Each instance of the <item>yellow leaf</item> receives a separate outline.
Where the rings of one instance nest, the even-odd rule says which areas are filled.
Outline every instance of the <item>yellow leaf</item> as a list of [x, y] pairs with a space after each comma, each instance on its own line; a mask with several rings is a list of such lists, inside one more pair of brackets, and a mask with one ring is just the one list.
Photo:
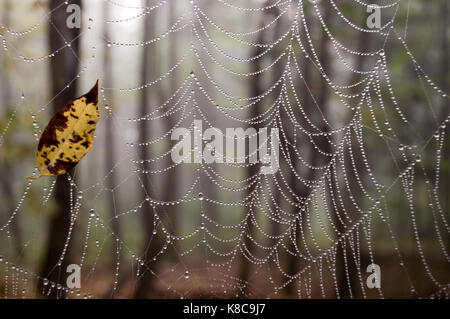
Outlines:
[[70, 102], [62, 109], [55, 114], [48, 124], [42, 134], [38, 144], [37, 161], [40, 175], [36, 177], [27, 177], [27, 179], [36, 179], [42, 176], [55, 176], [65, 174], [68, 170], [76, 165], [89, 151], [93, 143], [95, 127], [99, 119], [98, 104], [98, 80], [94, 87], [86, 94]]

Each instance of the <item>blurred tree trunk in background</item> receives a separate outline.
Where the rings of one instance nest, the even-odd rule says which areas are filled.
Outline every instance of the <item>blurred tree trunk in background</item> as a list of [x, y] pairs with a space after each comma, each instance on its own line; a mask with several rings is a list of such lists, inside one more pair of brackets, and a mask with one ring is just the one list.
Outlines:
[[[0, 77], [2, 100], [3, 107], [10, 110], [12, 101], [11, 94], [12, 90], [11, 89], [11, 82], [8, 76], [8, 69], [9, 71], [8, 62], [8, 57], [6, 54], [2, 56], [2, 72], [0, 72]], [[11, 0], [5, 0], [3, 11], [2, 20], [2, 24], [5, 28], [9, 28], [11, 24], [10, 18], [10, 14], [12, 10]]]
[[[440, 82], [440, 87], [447, 95], [450, 94], [449, 79], [449, 62], [450, 58], [449, 53], [449, 18], [448, 20], [450, 6], [448, 1], [442, 1], [440, 13], [441, 13], [441, 54], [440, 73], [441, 77]], [[448, 99], [442, 99], [442, 103], [441, 107], [440, 118], [442, 120], [449, 114], [448, 110], [449, 104]], [[444, 193], [449, 193], [447, 188], [449, 187], [450, 183], [450, 174], [446, 173], [443, 177], [443, 182], [442, 184]], [[448, 196], [444, 196], [443, 203], [444, 211], [448, 212], [449, 205], [450, 201]], [[443, 154], [443, 158], [449, 158], [450, 150], [444, 146]], [[450, 237], [447, 236], [447, 247], [450, 247]]]
[[[175, 167], [167, 172], [164, 195], [174, 194], [170, 200], [174, 200], [179, 196], [178, 191], [179, 177], [177, 173], [178, 167]], [[179, 43], [178, 33], [175, 32], [170, 34], [169, 53], [169, 68], [171, 68], [177, 63], [178, 55], [177, 55]], [[172, 224], [171, 232], [176, 235], [179, 235], [180, 231], [180, 225], [179, 206], [175, 205], [170, 208], [170, 213]], [[178, 2], [176, 1], [171, 1], [169, 5], [169, 28], [176, 22]], [[176, 68], [170, 76], [169, 93], [168, 97], [176, 91], [178, 83], [178, 73]], [[175, 114], [165, 117], [165, 127], [167, 131], [171, 129], [175, 126], [176, 122]], [[167, 156], [166, 168], [174, 164], [170, 156]], [[169, 139], [170, 147], [173, 147], [174, 143]], [[173, 253], [171, 257], [177, 257]]]
[[[305, 110], [310, 110], [312, 109], [310, 94], [307, 84], [310, 83], [311, 77], [311, 64], [306, 57], [303, 57], [301, 66], [303, 66], [302, 72], [303, 80], [300, 87], [299, 93], [302, 105], [294, 105]], [[306, 185], [302, 185], [294, 174], [292, 174], [290, 184], [298, 199], [300, 204], [304, 203], [303, 199], [308, 195], [309, 189]], [[299, 257], [288, 254], [289, 261], [288, 264], [288, 274], [293, 275], [298, 271], [299, 263]], [[291, 248], [293, 252], [296, 252], [296, 245], [298, 248], [298, 237], [301, 230], [300, 227], [299, 220], [296, 218], [293, 222], [292, 229], [291, 231], [295, 237], [296, 241], [292, 243]], [[290, 297], [294, 297], [296, 293], [296, 281], [293, 281], [286, 287], [287, 293]], [[301, 166], [296, 162], [291, 163], [298, 173]], [[297, 156], [293, 150], [290, 157], [296, 159]], [[297, 210], [296, 214], [301, 214], [300, 210]]]
[[[355, 251], [350, 248], [351, 243], [346, 238], [345, 244], [345, 248], [340, 244], [341, 251], [336, 253], [336, 268], [339, 291], [340, 291], [340, 298], [361, 298], [363, 295], [364, 283], [361, 283], [358, 273], [369, 264], [369, 258], [366, 251], [363, 249], [360, 250], [359, 263], [357, 266], [356, 262]], [[334, 217], [333, 222], [340, 233], [344, 233], [347, 229], [339, 220], [338, 215], [345, 220], [341, 211], [346, 210], [350, 218], [359, 218], [359, 213], [355, 211], [355, 208], [349, 196], [344, 196], [344, 207], [340, 207], [340, 203], [337, 203], [339, 210], [332, 215]], [[358, 32], [356, 39], [356, 52], [367, 52], [369, 49], [369, 38], [365, 32]], [[362, 71], [364, 67], [366, 57], [363, 55], [356, 55], [353, 67], [355, 70]], [[364, 183], [366, 170], [362, 161], [356, 161], [355, 165], [358, 171], [361, 182]], [[355, 72], [350, 78], [349, 85], [356, 83], [361, 80], [361, 74]], [[349, 93], [351, 95], [358, 94], [362, 90], [361, 86], [354, 86]], [[348, 173], [349, 185], [358, 185], [354, 175]], [[354, 113], [350, 112], [346, 119], [345, 124], [350, 122]], [[347, 167], [349, 160], [348, 155], [345, 159], [346, 163], [346, 170], [353, 170], [350, 165]], [[366, 22], [366, 16], [363, 16], [359, 25], [364, 26]], [[334, 184], [333, 191], [341, 186], [346, 189], [346, 186]], [[344, 265], [347, 265], [347, 275]], [[354, 199], [358, 202], [358, 197]], [[351, 147], [352, 143], [347, 146]]]
[[[12, 89], [11, 81], [8, 75], [9, 67], [8, 56], [4, 55], [0, 65], [4, 71], [0, 72], [0, 84], [2, 107], [5, 113], [5, 117], [10, 115], [9, 113], [13, 111], [12, 104], [12, 99], [11, 95]], [[13, 183], [10, 182], [14, 180], [14, 170], [10, 167], [10, 163], [7, 158], [5, 161], [5, 165], [0, 172], [2, 177], [1, 182], [5, 197], [9, 199], [3, 209], [5, 209], [3, 216], [8, 216], [15, 210], [14, 201], [15, 196], [13, 188]], [[23, 243], [19, 220], [20, 214], [16, 214], [10, 224], [13, 242], [14, 250], [18, 256], [23, 247]], [[2, 17], [2, 24], [5, 28], [9, 28], [11, 24], [10, 15], [12, 9], [11, 0], [5, 0]]]
[[[120, 238], [120, 220], [114, 218], [120, 210], [120, 197], [115, 195], [113, 191], [114, 188], [117, 184], [117, 169], [113, 169], [116, 162], [116, 144], [115, 131], [113, 125], [114, 117], [110, 116], [105, 121], [105, 138], [106, 142], [105, 153], [105, 173], [107, 177], [106, 181], [108, 190], [109, 190], [107, 198], [107, 208], [112, 219], [112, 230], [116, 236], [112, 236], [111, 256], [111, 260], [114, 270], [117, 261], [121, 262], [121, 252], [117, 257], [117, 247], [116, 238]], [[111, 60], [111, 49], [104, 45], [103, 68], [104, 80], [103, 86], [109, 88], [113, 86], [113, 64]], [[110, 20], [110, 12], [111, 4], [106, 1], [103, 4], [103, 13], [104, 17], [103, 30], [103, 37], [105, 41], [110, 41], [110, 30], [109, 25], [106, 21]], [[114, 110], [114, 99], [112, 91], [105, 92], [107, 101], [111, 110]]]
[[[331, 128], [327, 125], [329, 104], [329, 99], [328, 84], [320, 73], [317, 83], [320, 85], [315, 86], [311, 72], [312, 63], [309, 58], [303, 57], [303, 78], [300, 90], [301, 106], [312, 119], [321, 132], [327, 132]], [[332, 67], [332, 62], [329, 51], [329, 40], [328, 36], [322, 29], [320, 24], [316, 27], [320, 33], [320, 42], [318, 48], [318, 56], [324, 73], [331, 77]], [[307, 199], [315, 189], [299, 183], [294, 174], [291, 179], [292, 186], [303, 205], [308, 205]], [[329, 153], [333, 151], [329, 137], [319, 136], [313, 139], [315, 144], [322, 152]], [[321, 166], [321, 159], [322, 155], [311, 146], [309, 164], [313, 167]], [[295, 275], [299, 270], [299, 260], [298, 256], [289, 255], [290, 262], [288, 268], [288, 274]], [[323, 18], [326, 24], [330, 26], [331, 12], [331, 5], [325, 3], [323, 10]], [[287, 292], [290, 297], [295, 297], [296, 289], [296, 279], [287, 286]], [[293, 235], [297, 241], [300, 232], [304, 231], [300, 227], [298, 218], [294, 222]], [[312, 182], [318, 178], [314, 169], [308, 169], [307, 173], [306, 180]], [[298, 211], [298, 214], [309, 214], [308, 210]], [[295, 246], [299, 244], [296, 240], [293, 244], [291, 249], [295, 252]], [[306, 37], [304, 43], [308, 43]]]
[[[252, 262], [246, 258], [251, 259], [255, 249], [255, 245], [250, 238], [251, 236], [255, 236], [255, 227], [252, 220], [252, 215], [256, 221], [257, 212], [255, 210], [258, 208], [254, 204], [255, 195], [250, 196], [259, 185], [254, 183], [253, 187], [249, 187], [248, 191], [245, 195], [250, 201], [245, 211], [246, 217], [245, 223], [246, 232], [244, 236], [244, 241], [241, 248], [244, 253], [242, 257], [242, 261], [239, 272], [239, 277], [245, 285], [241, 292], [245, 297], [249, 292], [249, 281], [251, 273]], [[251, 97], [255, 97], [264, 93], [262, 73], [256, 73], [253, 77], [249, 91]], [[253, 177], [252, 182], [260, 178], [260, 166], [257, 164], [252, 164], [247, 169], [246, 179]], [[260, 115], [263, 110], [262, 99], [250, 107], [250, 118], [254, 118]], [[260, 71], [263, 67], [262, 58], [260, 56], [250, 64], [250, 71], [251, 73]], [[257, 46], [252, 50], [250, 52], [250, 57], [259, 56], [264, 52], [264, 47]], [[262, 31], [258, 33], [256, 43], [264, 44], [266, 32]], [[261, 15], [260, 29], [264, 26], [264, 22], [267, 14], [268, 14], [267, 10], [264, 10]], [[260, 123], [255, 123], [251, 125], [259, 133]], [[244, 254], [248, 254], [247, 258]]]
[[[53, 112], [55, 113], [65, 106], [67, 102], [77, 97], [77, 83], [76, 76], [79, 71], [79, 42], [77, 37], [80, 33], [80, 29], [76, 28], [68, 28], [66, 22], [67, 18], [70, 14], [66, 13], [66, 5], [61, 5], [65, 0], [49, 0], [49, 12], [60, 6], [60, 7], [51, 13], [48, 30], [49, 48], [50, 52], [59, 51], [50, 61], [51, 89], [51, 94], [54, 98], [53, 103]], [[66, 252], [65, 257], [61, 262], [61, 267], [57, 267], [64, 249], [64, 246], [71, 222], [70, 192], [71, 188], [67, 175], [65, 174], [57, 177], [57, 182], [55, 188], [55, 197], [56, 210], [50, 218], [50, 222], [48, 232], [47, 246], [45, 250], [42, 267], [40, 271], [40, 276], [55, 282], [61, 282], [65, 284], [66, 266], [70, 264], [69, 260], [68, 252]], [[56, 288], [52, 288], [48, 297], [53, 298], [58, 297]], [[70, 4], [75, 4], [81, 6], [81, 0], [72, 0]], [[71, 43], [71, 47], [60, 48], [65, 46], [66, 42]], [[47, 285], [46, 289], [50, 289]]]
[[[280, 10], [278, 7], [274, 7], [267, 11], [267, 15], [273, 20], [279, 17], [277, 22], [275, 23], [272, 37], [270, 41], [275, 42], [278, 38], [285, 30], [285, 23], [284, 15], [280, 16]], [[279, 212], [283, 209], [282, 205], [283, 201], [282, 191], [278, 189], [274, 181], [272, 186], [274, 202], [269, 204], [277, 219], [281, 219]], [[285, 71], [286, 65], [281, 59], [279, 62], [273, 65], [271, 74], [271, 85], [279, 81]], [[280, 110], [281, 124], [287, 135], [292, 132], [290, 125], [290, 120], [286, 113]], [[285, 49], [285, 46], [278, 45], [272, 50], [271, 50], [269, 55], [271, 61], [276, 61]], [[280, 222], [269, 220], [271, 236], [279, 236], [281, 231]], [[281, 102], [277, 99], [283, 94], [281, 92], [284, 81], [282, 81], [278, 86], [278, 90], [273, 90], [271, 103]], [[287, 167], [284, 161], [280, 161], [280, 165], [279, 170], [281, 171]], [[277, 238], [271, 239], [269, 245], [276, 245], [279, 240], [280, 239]], [[276, 107], [283, 108], [279, 103]], [[296, 155], [291, 154], [292, 158]], [[273, 178], [277, 178], [275, 174]]]
[[[317, 103], [320, 110], [320, 115], [318, 109], [314, 112], [322, 118], [323, 118], [320, 122], [319, 127], [321, 132], [330, 132], [333, 128], [328, 124], [329, 116], [330, 99], [329, 90], [330, 90], [328, 82], [320, 75], [320, 85], [317, 92]], [[327, 34], [320, 24], [320, 29], [319, 58], [321, 65], [321, 69], [329, 78], [333, 78], [333, 64], [331, 59], [329, 47], [332, 43]], [[320, 136], [314, 141], [319, 150], [328, 154], [333, 153], [332, 140], [332, 136]], [[323, 19], [328, 27], [332, 25], [332, 5], [329, 3], [323, 3]], [[340, 293], [345, 286], [345, 272], [337, 269], [335, 275], [337, 279], [338, 286], [336, 288]], [[325, 164], [320, 159], [321, 155], [312, 148], [311, 151], [311, 159], [310, 164], [315, 167]], [[316, 175], [316, 170], [310, 168], [308, 176], [308, 181], [313, 181], [321, 177]], [[339, 221], [336, 217], [329, 221], [338, 227]], [[334, 206], [325, 203], [330, 209]], [[334, 218], [336, 215], [336, 211], [331, 214]]]
[[[145, 266], [139, 266], [141, 269], [141, 276], [138, 280], [134, 298], [146, 298], [153, 291], [155, 278], [150, 269], [155, 269], [158, 259], [154, 261], [153, 259], [159, 250], [157, 236], [153, 234], [156, 223], [154, 223], [154, 212], [152, 207], [148, 201], [145, 201], [142, 210], [142, 218], [144, 234], [145, 251], [144, 258]], [[144, 45], [142, 52], [141, 81], [142, 85], [151, 81], [153, 75], [156, 74], [157, 64], [155, 60], [156, 53], [154, 44]], [[140, 178], [144, 188], [144, 197], [148, 196], [155, 197], [156, 193], [150, 182], [151, 175], [144, 173], [152, 168], [147, 160], [150, 156], [149, 150], [150, 146], [142, 145], [140, 148], [140, 158], [142, 162], [142, 167], [143, 173]], [[143, 42], [152, 39], [155, 35], [156, 22], [153, 16], [146, 15], [144, 19], [143, 28]], [[148, 87], [142, 90], [140, 105], [140, 118], [143, 118], [150, 112], [148, 104], [158, 99], [158, 96], [150, 96]], [[139, 123], [139, 140], [144, 143], [150, 141], [150, 135], [148, 121], [142, 120]], [[153, 5], [153, 0], [147, 0], [145, 3], [147, 9]]]
[[[441, 64], [440, 68], [441, 72], [440, 73], [441, 77], [440, 86], [443, 91], [448, 93], [449, 85], [448, 86], [449, 78], [448, 80], [449, 64], [449, 48], [448, 41], [449, 41], [448, 37], [449, 21], [448, 17], [449, 13], [449, 5], [448, 1], [442, 1], [440, 13], [441, 13]], [[443, 110], [444, 116], [447, 114], [445, 106], [445, 102], [444, 100]]]
[[[329, 114], [329, 85], [320, 73], [317, 83], [320, 83], [315, 87], [311, 72], [312, 63], [306, 56], [303, 60], [303, 81], [300, 92], [304, 110], [311, 115], [312, 119], [321, 132], [327, 132], [331, 130], [328, 124]], [[330, 42], [329, 38], [320, 24], [316, 27], [320, 33], [318, 51], [318, 56], [322, 70], [330, 79], [332, 76], [332, 59], [329, 48]], [[313, 139], [315, 144], [321, 152], [329, 153], [333, 153], [332, 142], [328, 136], [319, 136]], [[300, 185], [295, 176], [292, 176], [292, 184], [299, 198], [308, 198], [315, 189]], [[309, 164], [313, 167], [324, 165], [321, 154], [311, 145]], [[332, 8], [330, 4], [324, 2], [322, 12], [323, 18], [328, 27], [332, 24]], [[289, 269], [288, 274], [295, 275], [299, 270], [299, 260], [297, 256], [290, 255]], [[340, 279], [345, 279], [345, 272], [340, 272], [335, 276], [339, 279], [337, 288], [340, 292], [346, 283]], [[315, 169], [309, 169], [306, 180], [313, 182], [322, 176], [317, 176]], [[287, 286], [288, 295], [293, 298], [296, 291], [295, 280]], [[294, 221], [294, 236], [298, 236], [301, 231], [298, 219]], [[338, 226], [339, 221], [334, 218], [331, 222]], [[308, 210], [298, 212], [301, 214], [309, 214]], [[307, 200], [303, 205], [309, 205]], [[311, 91], [307, 86], [311, 85]], [[298, 245], [294, 241], [293, 246]], [[332, 209], [332, 205], [327, 206]], [[331, 216], [335, 216], [335, 211]]]

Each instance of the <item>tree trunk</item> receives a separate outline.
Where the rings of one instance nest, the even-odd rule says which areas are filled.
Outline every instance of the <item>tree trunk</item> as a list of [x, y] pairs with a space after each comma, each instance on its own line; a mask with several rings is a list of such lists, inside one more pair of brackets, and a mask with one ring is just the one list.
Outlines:
[[[440, 73], [441, 77], [440, 86], [443, 91], [448, 93], [449, 86], [448, 83], [449, 57], [448, 32], [448, 28], [449, 24], [448, 15], [449, 6], [448, 1], [442, 1], [441, 6], [441, 29], [442, 27], [441, 36], [441, 60]], [[445, 103], [444, 101], [443, 109], [444, 117], [446, 114]]]
[[[448, 34], [449, 18], [448, 20], [449, 6], [448, 1], [442, 1], [441, 6], [441, 50], [441, 54], [440, 73], [441, 77], [440, 82], [440, 86], [441, 90], [447, 94], [449, 94], [449, 81], [448, 77], [449, 73], [449, 55]], [[448, 113], [448, 108], [449, 104], [447, 99], [442, 99], [441, 112], [440, 111], [441, 116], [440, 119], [444, 119]], [[443, 178], [444, 180], [443, 186], [442, 191], [443, 189], [444, 194], [448, 194], [448, 189], [447, 189], [450, 184], [450, 174], [447, 173]], [[449, 200], [447, 196], [444, 196], [443, 205], [444, 211], [448, 212]], [[447, 237], [447, 247], [450, 247], [450, 237]], [[444, 158], [448, 158], [448, 149], [446, 155], [442, 154]]]
[[[320, 121], [320, 124], [316, 124], [323, 133], [330, 130], [327, 124], [328, 107], [329, 98], [328, 89], [328, 85], [325, 79], [320, 75], [318, 88], [313, 85], [311, 70], [311, 63], [307, 57], [304, 58], [303, 78], [304, 82], [301, 88], [302, 106], [305, 111], [311, 115], [313, 119]], [[320, 37], [319, 49], [318, 55], [322, 69], [330, 78], [332, 65], [328, 46], [329, 43], [327, 34], [323, 31]], [[305, 198], [311, 195], [314, 190], [305, 185], [305, 186], [300, 185], [293, 174], [291, 181], [296, 193], [299, 198]], [[322, 152], [332, 153], [331, 139], [325, 136], [321, 136], [314, 139], [317, 146]], [[320, 165], [320, 159], [321, 155], [311, 145], [310, 158], [309, 162], [311, 166], [315, 167]], [[298, 262], [298, 257], [290, 255], [289, 269], [288, 273], [294, 276], [298, 271], [299, 267]], [[331, 11], [331, 4], [324, 4], [323, 18], [326, 24], [330, 25]], [[306, 180], [313, 181], [318, 178], [314, 169], [309, 169]], [[293, 296], [295, 292], [295, 280], [287, 286], [287, 293]], [[298, 220], [294, 220], [294, 233], [298, 235], [304, 229], [301, 229]], [[317, 107], [320, 108], [321, 114], [319, 115], [314, 104], [317, 103]], [[309, 214], [307, 210], [302, 214]], [[310, 86], [312, 92], [307, 88]]]
[[[341, 246], [341, 252], [338, 251], [336, 258], [336, 262], [338, 286], [341, 298], [346, 298], [363, 297], [362, 290], [360, 295], [356, 292], [362, 289], [358, 272], [362, 270], [357, 268], [368, 266], [369, 258], [366, 252], [362, 251], [360, 253], [360, 265], [356, 264], [353, 250], [349, 247], [349, 243], [346, 243], [345, 249]], [[363, 32], [359, 32], [356, 41], [356, 52], [366, 52], [369, 48], [369, 40], [367, 34]], [[363, 69], [364, 66], [365, 56], [361, 55], [357, 55], [355, 59], [354, 68], [359, 71]], [[336, 218], [333, 221], [340, 233], [344, 233], [346, 229], [338, 219], [337, 216], [340, 212], [334, 212], [333, 216]], [[353, 203], [348, 196], [344, 198], [344, 207], [340, 208], [343, 210], [353, 207]], [[358, 170], [361, 181], [364, 181], [364, 169], [361, 168], [361, 162], [356, 161], [356, 165]], [[360, 80], [361, 75], [357, 73], [354, 73], [350, 80], [350, 85]], [[351, 88], [349, 94], [357, 94], [360, 90], [360, 86]], [[349, 174], [349, 185], [358, 185], [356, 180]], [[346, 277], [344, 266], [345, 265], [344, 254], [346, 258], [349, 276], [349, 278]], [[351, 216], [356, 216], [355, 212], [349, 211], [346, 212]], [[365, 21], [365, 16], [361, 21], [361, 25], [364, 25]], [[351, 112], [346, 122], [350, 121], [350, 116], [354, 114]], [[340, 185], [334, 184], [335, 188], [340, 187]], [[349, 168], [345, 167], [347, 171]]]
[[[116, 212], [120, 211], [120, 196], [114, 196], [114, 192], [112, 190], [117, 184], [117, 170], [113, 168], [116, 163], [116, 142], [115, 133], [113, 125], [113, 117], [108, 117], [105, 121], [105, 138], [106, 142], [105, 159], [105, 172], [108, 176], [106, 181], [108, 190], [107, 206], [112, 220], [112, 230], [117, 238], [120, 238], [120, 219], [114, 219]], [[111, 49], [107, 47], [104, 48], [103, 69], [104, 75], [103, 82], [103, 86], [108, 88], [113, 86], [113, 65], [111, 59]], [[110, 18], [110, 10], [111, 4], [105, 1], [103, 4], [104, 21], [103, 30], [103, 37], [108, 41], [110, 38], [110, 33], [109, 26], [107, 22]], [[111, 259], [113, 270], [116, 266], [116, 262], [121, 260], [121, 254], [117, 257], [116, 237], [112, 237]], [[113, 93], [109, 94], [105, 93], [107, 100], [110, 103], [109, 108], [114, 109]]]
[[[177, 171], [179, 167], [175, 167], [167, 172], [167, 178], [166, 178], [164, 195], [172, 194], [173, 195], [166, 200], [175, 200], [178, 196], [178, 184], [179, 184]], [[178, 36], [176, 32], [170, 35], [169, 52], [169, 68], [173, 67], [177, 61]], [[180, 235], [180, 226], [179, 205], [175, 205], [170, 208], [171, 224], [171, 232], [176, 235]], [[169, 5], [169, 27], [176, 21], [177, 9], [177, 1], [171, 1]], [[171, 73], [169, 88], [169, 96], [176, 91], [178, 83], [177, 71], [176, 69]], [[175, 114], [165, 117], [165, 127], [167, 131], [173, 128], [176, 123]], [[167, 159], [166, 167], [173, 165], [170, 155]], [[177, 256], [173, 253], [169, 256], [176, 261]], [[174, 143], [169, 139], [169, 143], [170, 147], [173, 147]]]
[[[301, 107], [306, 110], [311, 109], [311, 100], [309, 97], [310, 94], [307, 85], [311, 79], [311, 68], [307, 58], [303, 58], [303, 71], [302, 73], [304, 82], [301, 87], [300, 94], [302, 101], [302, 105], [296, 107]], [[305, 184], [305, 186], [301, 185], [293, 173], [291, 176], [291, 186], [297, 197], [301, 199], [307, 197], [309, 189]], [[288, 254], [288, 274], [293, 275], [298, 271], [298, 257]], [[286, 286], [286, 291], [288, 295], [293, 297], [296, 293], [295, 280]], [[292, 227], [294, 227], [293, 232], [298, 235], [301, 230], [299, 224], [298, 219], [295, 219]], [[298, 244], [298, 241], [292, 243], [291, 248], [294, 253], [295, 249], [294, 245]], [[291, 155], [291, 159], [295, 158], [296, 154], [292, 150]], [[291, 164], [298, 170], [298, 166], [296, 162]], [[297, 215], [302, 212], [297, 211]]]
[[[0, 75], [1, 85], [2, 98], [3, 104], [6, 108], [6, 109], [10, 109], [12, 100], [11, 97], [11, 83], [7, 75], [7, 72], [3, 71]], [[9, 28], [10, 24], [11, 0], [6, 0], [4, 6], [4, 11], [2, 17], [2, 23], [5, 28]], [[2, 70], [8, 70], [8, 59], [5, 53], [2, 60]]]
[[[253, 205], [253, 199], [249, 198], [250, 202], [246, 209], [247, 218], [245, 222], [246, 234], [244, 237], [243, 247], [243, 251], [248, 251], [249, 255], [253, 255], [255, 248], [254, 243], [249, 239], [255, 232], [253, 223], [249, 214], [252, 210], [256, 208], [256, 205]], [[242, 256], [242, 262], [239, 277], [245, 284], [245, 285], [240, 293], [244, 296], [247, 296], [249, 292], [250, 277], [252, 264], [245, 256]], [[261, 73], [256, 73], [253, 79], [252, 84], [250, 87], [250, 97], [258, 96], [264, 93]], [[252, 118], [260, 115], [262, 108], [262, 100], [251, 106], [250, 117]], [[246, 179], [256, 175], [259, 179], [260, 170], [259, 165], [255, 165], [248, 166]], [[262, 62], [261, 58], [257, 58], [254, 62], [250, 64], [251, 72], [256, 72], [262, 70]], [[261, 47], [255, 47], [251, 52], [250, 56], [256, 56], [262, 54], [264, 49]], [[264, 43], [265, 36], [265, 32], [261, 31], [258, 36], [257, 43]], [[261, 19], [261, 28], [264, 24], [265, 16], [268, 12], [264, 10]], [[259, 133], [260, 124], [254, 124], [253, 126]], [[249, 188], [246, 197], [248, 197], [253, 190], [255, 189]], [[256, 212], [254, 210], [252, 215], [256, 216]]]
[[[145, 201], [142, 210], [142, 219], [144, 230], [145, 246], [146, 250], [144, 258], [145, 266], [141, 268], [141, 277], [139, 278], [135, 292], [135, 298], [147, 298], [154, 289], [155, 276], [151, 273], [150, 269], [155, 269], [158, 260], [153, 261], [153, 258], [159, 250], [158, 245], [157, 235], [153, 235], [154, 225], [154, 212], [148, 201]], [[156, 63], [154, 59], [155, 54], [153, 46], [145, 45], [143, 51], [141, 73], [141, 80], [142, 84], [150, 82], [152, 77], [156, 72]], [[140, 146], [140, 157], [143, 162], [142, 167], [143, 172], [141, 180], [144, 187], [145, 197], [155, 195], [150, 183], [150, 176], [144, 172], [150, 170], [150, 164], [146, 161], [149, 157], [150, 153], [147, 146]], [[153, 16], [146, 15], [143, 26], [144, 30], [143, 41], [147, 41], [154, 36], [154, 29], [156, 24]], [[140, 116], [141, 118], [148, 114], [150, 111], [147, 105], [150, 101], [149, 89], [144, 88], [142, 91], [140, 105]], [[149, 128], [147, 121], [141, 120], [139, 128], [139, 135], [141, 142], [145, 142], [150, 139]], [[145, 5], [149, 8], [152, 4], [152, 0], [147, 0]]]
[[[13, 212], [14, 208], [14, 192], [11, 183], [13, 179], [13, 170], [7, 166], [9, 166], [9, 162], [5, 158], [6, 162], [5, 168], [2, 174], [2, 186], [5, 196], [10, 199], [4, 209], [7, 211], [2, 215], [7, 216]], [[12, 89], [11, 82], [6, 71], [0, 73], [0, 85], [1, 89], [2, 105], [7, 117], [11, 111], [12, 101], [11, 95]], [[14, 251], [19, 256], [23, 243], [19, 220], [19, 214], [17, 214], [10, 224], [13, 239]], [[4, 10], [2, 18], [2, 23], [5, 28], [9, 28], [10, 24], [11, 0], [5, 0]], [[2, 61], [2, 70], [8, 70], [8, 59], [7, 55], [4, 55]]]
[[[51, 13], [49, 29], [49, 47], [51, 52], [60, 51], [51, 60], [51, 93], [54, 98], [53, 103], [53, 111], [57, 112], [68, 102], [76, 97], [77, 89], [77, 81], [72, 82], [69, 87], [65, 88], [70, 82], [75, 79], [79, 69], [79, 41], [77, 39], [71, 43], [71, 47], [60, 48], [74, 39], [80, 34], [80, 29], [76, 28], [71, 29], [67, 27], [66, 22], [67, 17], [66, 6], [62, 6]], [[65, 254], [65, 258], [60, 262], [60, 258], [64, 249], [64, 245], [69, 229], [71, 222], [70, 197], [70, 191], [71, 187], [67, 175], [62, 175], [57, 177], [57, 181], [55, 187], [55, 198], [56, 210], [54, 215], [50, 218], [49, 234], [46, 251], [44, 255], [43, 263], [40, 273], [41, 276], [55, 282], [60, 282], [65, 285], [66, 266], [70, 263], [68, 253]], [[64, 0], [50, 0], [49, 5], [49, 11], [53, 10], [64, 2]], [[50, 298], [58, 298], [60, 295], [55, 287], [44, 293]], [[70, 3], [81, 6], [81, 0], [74, 0]], [[47, 287], [41, 285], [41, 290]]]

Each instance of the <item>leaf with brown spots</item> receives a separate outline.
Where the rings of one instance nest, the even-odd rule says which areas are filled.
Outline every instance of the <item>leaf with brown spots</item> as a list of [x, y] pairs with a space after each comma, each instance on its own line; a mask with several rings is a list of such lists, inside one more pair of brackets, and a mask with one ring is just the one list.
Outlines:
[[98, 104], [98, 80], [94, 87], [86, 94], [70, 102], [62, 109], [55, 114], [43, 132], [38, 144], [37, 161], [40, 174], [36, 177], [26, 177], [29, 179], [36, 179], [42, 176], [55, 176], [65, 174], [68, 170], [76, 165], [89, 151], [93, 143], [95, 128], [99, 119]]

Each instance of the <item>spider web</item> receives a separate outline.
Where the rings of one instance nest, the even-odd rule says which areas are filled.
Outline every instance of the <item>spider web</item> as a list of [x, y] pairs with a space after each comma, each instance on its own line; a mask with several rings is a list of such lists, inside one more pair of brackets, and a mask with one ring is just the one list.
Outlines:
[[[75, 177], [66, 174], [71, 186], [70, 223], [60, 261], [53, 270], [61, 275], [56, 283], [37, 273], [38, 254], [45, 246], [45, 222], [28, 212], [34, 206], [44, 213], [51, 210], [56, 180], [23, 181], [26, 174], [14, 180], [14, 187], [21, 192], [9, 212], [0, 225], [0, 272], [4, 298], [45, 296], [56, 290], [60, 298], [132, 297], [135, 289], [152, 277], [150, 296], [184, 298], [192, 297], [327, 298], [358, 297], [449, 297], [449, 227], [447, 202], [448, 138], [448, 97], [419, 64], [406, 38], [413, 30], [409, 1], [379, 2], [383, 22], [380, 29], [371, 29], [359, 21], [367, 16], [368, 3], [358, 0], [244, 2], [227, 0], [205, 1], [181, 1], [173, 21], [168, 18], [170, 1], [103, 1], [111, 9], [111, 17], [87, 18], [99, 4], [84, 4], [83, 14], [87, 27], [80, 33], [83, 49], [80, 73], [67, 86], [77, 79], [90, 83], [97, 73], [102, 86], [101, 54], [108, 49], [113, 55], [112, 68], [119, 74], [133, 72], [137, 75], [115, 79], [112, 87], [100, 87], [101, 117], [93, 149], [75, 169]], [[235, 127], [276, 128], [280, 131], [280, 169], [273, 175], [259, 174], [260, 164], [241, 163], [187, 164], [171, 162], [171, 133], [178, 127], [193, 129], [194, 120], [203, 120], [203, 129]], [[46, 122], [53, 97], [37, 102], [29, 95], [23, 95], [11, 114], [2, 113], [0, 147], [7, 151], [9, 140], [20, 141], [20, 125], [32, 125], [36, 142]], [[58, 52], [26, 56], [21, 47], [49, 21], [49, 11], [35, 24], [23, 32], [1, 26], [2, 57], [25, 67], [45, 66]], [[109, 146], [105, 137], [105, 122], [111, 120], [117, 152], [114, 166], [105, 174], [98, 160]], [[139, 51], [148, 46], [157, 52], [149, 83], [140, 82]], [[66, 288], [66, 270], [61, 266], [70, 251], [72, 262], [82, 266], [81, 289]], [[16, 219], [35, 221], [35, 227], [28, 226], [23, 247], [14, 247], [12, 226]], [[381, 265], [381, 288], [371, 289], [366, 285], [369, 264]], [[155, 37], [143, 40], [135, 35], [145, 19], [155, 19]], [[395, 90], [400, 84], [410, 90], [421, 87], [416, 105], [405, 104], [406, 94]], [[137, 100], [146, 90], [151, 96], [145, 115], [139, 110]], [[409, 74], [402, 77], [390, 56], [405, 55], [402, 66]], [[104, 23], [112, 29], [110, 39], [100, 37]], [[166, 185], [175, 172], [178, 179], [169, 195]], [[174, 59], [168, 59], [174, 37], [178, 48]], [[153, 225], [150, 235], [144, 221], [150, 214]], [[144, 141], [139, 133], [142, 125], [150, 132]], [[33, 170], [31, 162], [18, 165], [28, 172]], [[117, 183], [110, 188], [107, 180], [115, 173]], [[114, 223], [120, 224], [120, 233], [115, 233]], [[72, 50], [70, 41], [61, 50]]]

